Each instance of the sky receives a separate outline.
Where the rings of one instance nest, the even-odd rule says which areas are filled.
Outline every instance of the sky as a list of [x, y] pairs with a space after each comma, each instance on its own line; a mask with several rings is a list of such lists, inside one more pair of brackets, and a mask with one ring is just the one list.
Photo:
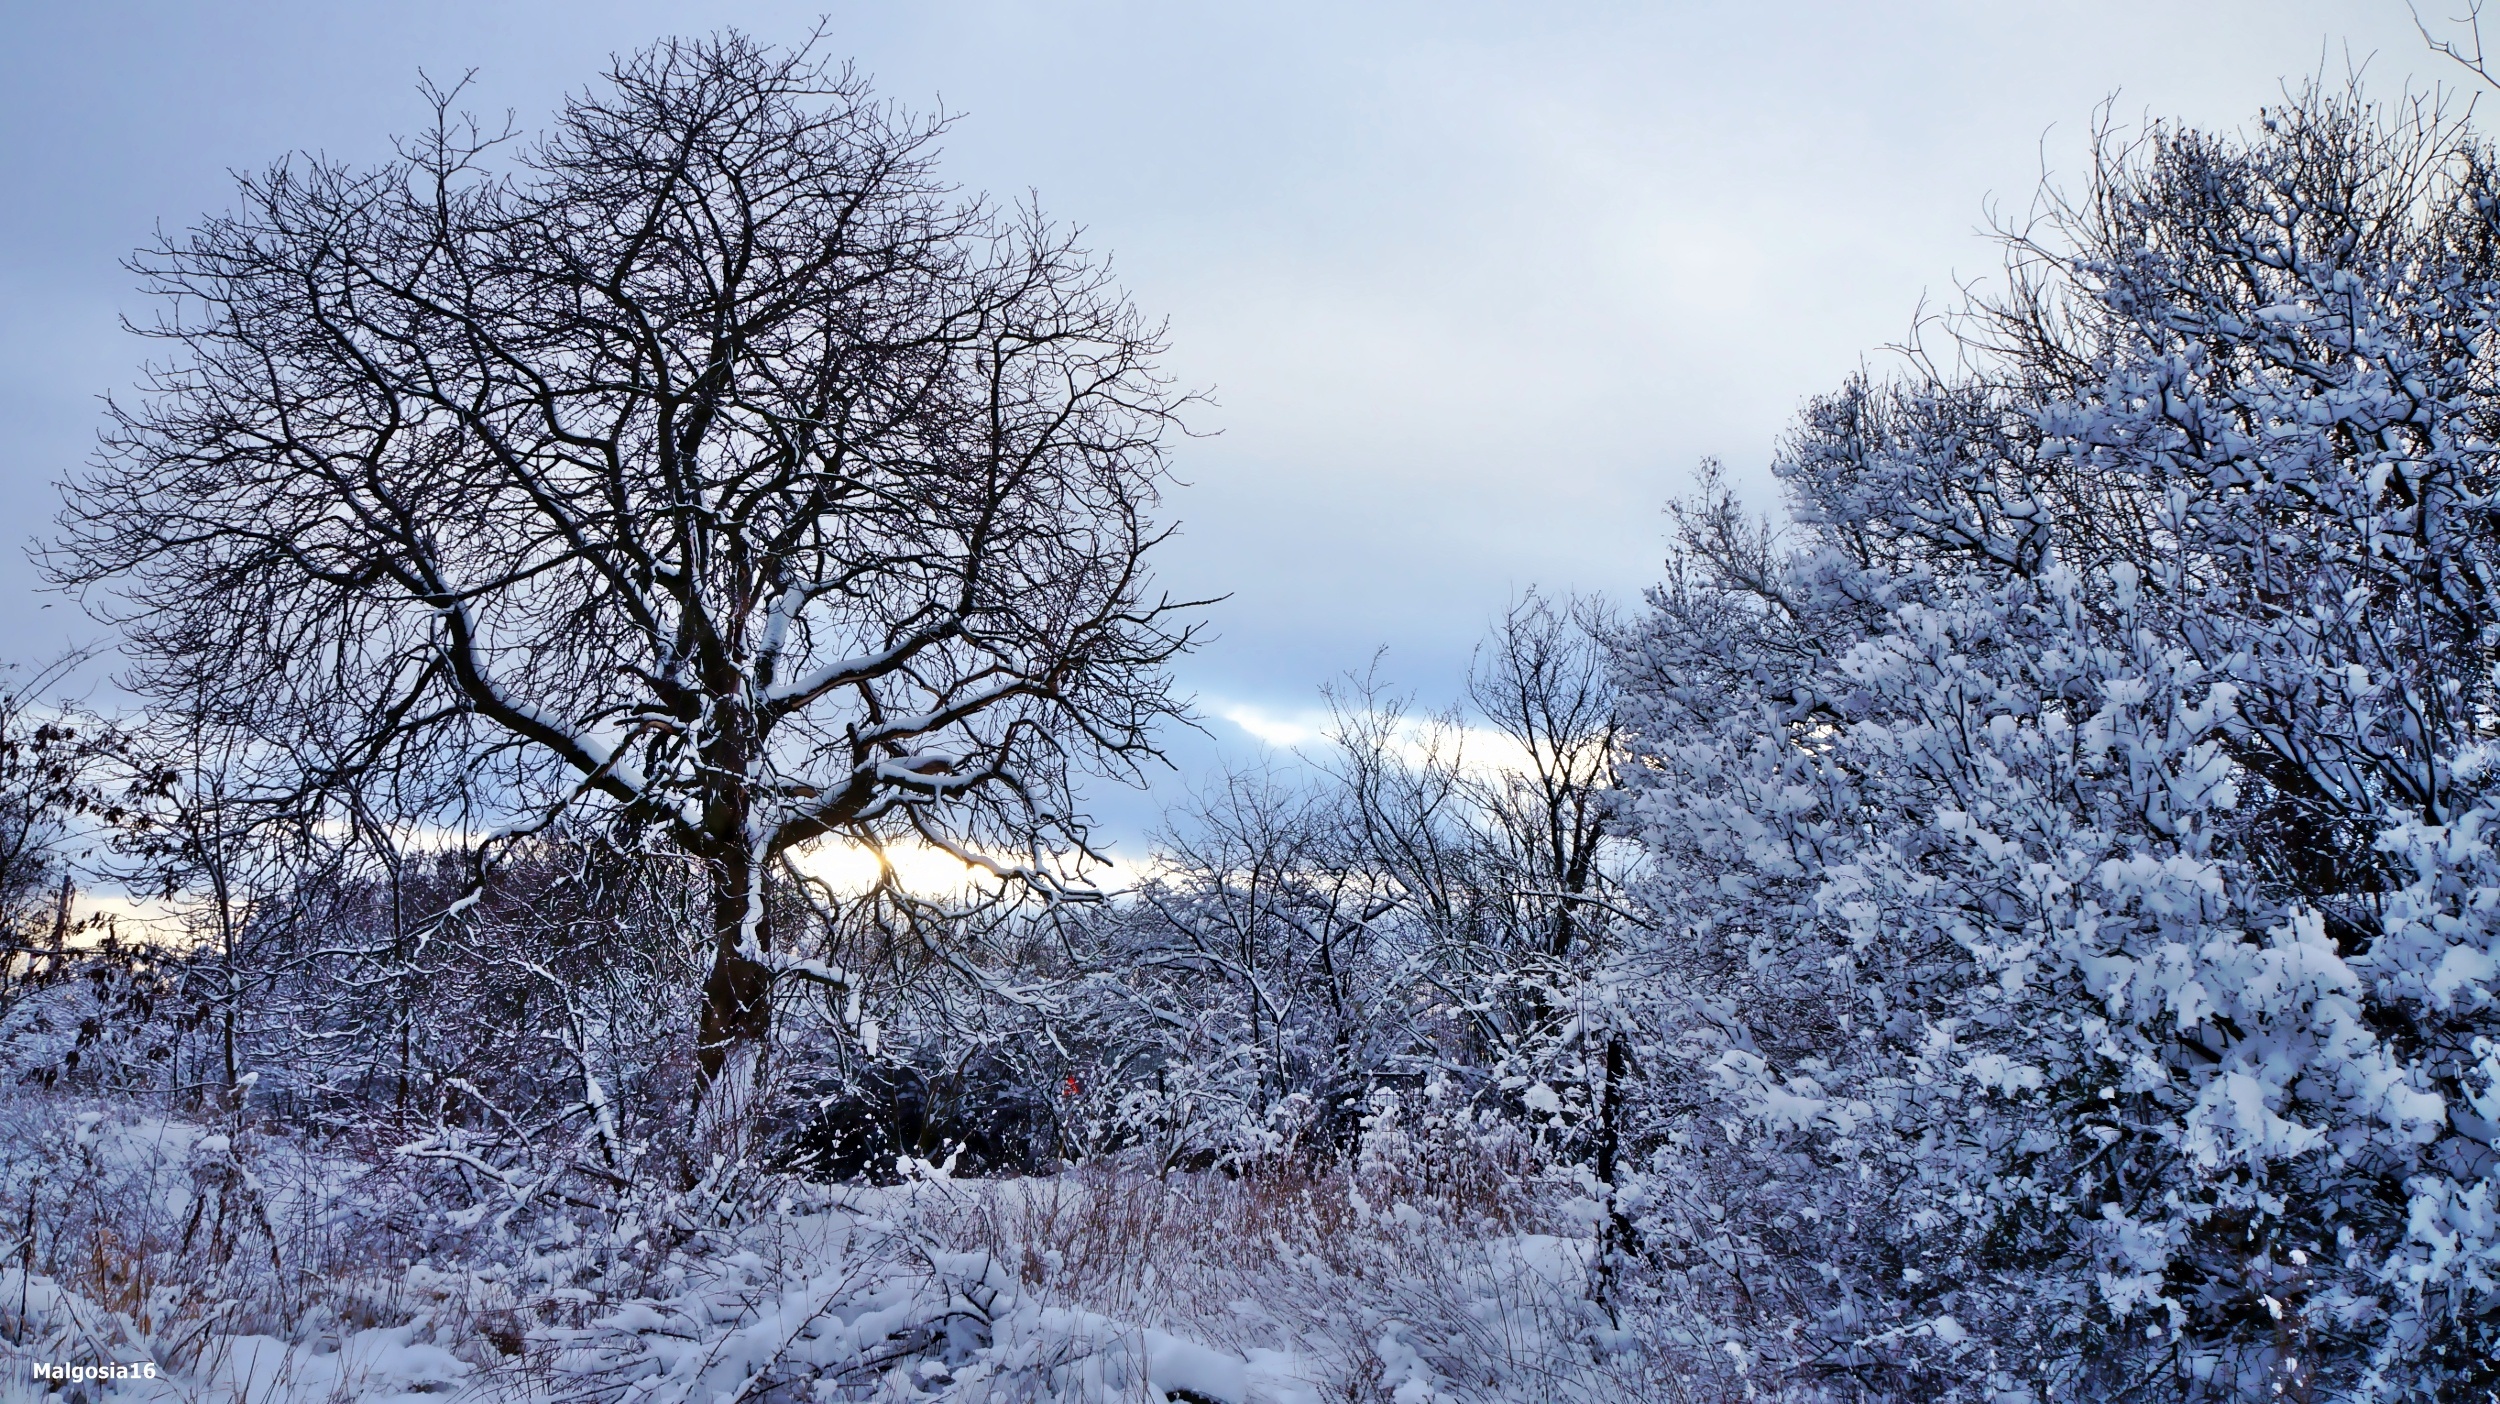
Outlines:
[[[49, 528], [59, 479], [90, 451], [103, 393], [128, 386], [145, 351], [117, 319], [145, 311], [119, 261], [138, 243], [226, 205], [232, 175], [298, 149], [372, 161], [425, 116], [416, 83], [474, 72], [473, 105], [531, 128], [619, 50], [727, 26], [785, 43], [816, 26], [892, 98], [958, 113], [942, 169], [968, 188], [1022, 196], [1084, 229], [1141, 306], [1170, 322], [1169, 371], [1212, 398], [1177, 451], [1179, 534], [1159, 564], [1176, 593], [1229, 596], [1211, 612], [1214, 639], [1180, 669], [1208, 734], [1174, 739], [1178, 782], [1312, 735], [1320, 683], [1371, 666], [1430, 705], [1455, 696], [1480, 633], [1525, 588], [1636, 599], [1664, 549], [1664, 507], [1713, 456], [1766, 508], [1775, 502], [1766, 465], [1791, 414], [1905, 337], [1916, 316], [1997, 267], [1985, 228], [2081, 169], [2095, 110], [2236, 128], [2301, 77], [2358, 68], [2381, 97], [2464, 78], [2426, 49], [2403, 0], [1712, 4], [767, 3], [298, 0], [223, 4], [0, 2], [0, 534], [31, 543]], [[73, 603], [47, 594], [15, 545], [0, 550], [0, 658], [32, 663], [99, 635]], [[1098, 808], [1117, 830], [1138, 831], [1161, 798], [1099, 794]]]

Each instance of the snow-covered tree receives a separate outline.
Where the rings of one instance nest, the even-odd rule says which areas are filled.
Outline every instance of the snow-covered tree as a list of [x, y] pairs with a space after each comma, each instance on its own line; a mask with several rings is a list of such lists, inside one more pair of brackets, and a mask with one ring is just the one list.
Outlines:
[[18, 967], [18, 956], [59, 948], [71, 923], [69, 857], [87, 829], [112, 816], [101, 776], [113, 750], [113, 731], [99, 719], [65, 713], [42, 704], [41, 690], [60, 681], [65, 668], [57, 664], [25, 678], [0, 677], [0, 949], [0, 977]]
[[2499, 1357], [2500, 882], [2490, 851], [2500, 654], [2500, 541], [2492, 505], [2500, 203], [2490, 148], [2436, 107], [2311, 92], [2235, 137], [2164, 127], [2102, 142], [2088, 193], [2008, 236], [2010, 281], [1958, 321], [1959, 365], [1850, 386], [1809, 406], [1778, 462], [1794, 528], [1751, 523], [1717, 483], [1681, 512], [1681, 546], [1625, 656], [1637, 762], [1626, 769], [1673, 926], [1625, 969], [1648, 989], [1651, 1179], [1631, 1196], [1655, 1247], [1715, 1293], [1747, 1340], [1813, 1378], [1913, 1396], [2481, 1398]]
[[150, 330], [172, 349], [137, 401], [117, 407], [98, 463], [73, 483], [52, 571], [121, 623], [143, 692], [202, 702], [215, 726], [274, 744], [259, 782], [272, 796], [342, 793], [423, 774], [459, 801], [405, 818], [517, 836], [584, 806], [663, 834], [710, 875], [712, 943], [698, 1045], [705, 1074], [744, 1073], [767, 1040], [775, 971], [767, 882], [780, 854], [813, 840], [934, 845], [1020, 881], [1051, 888], [1087, 840], [1071, 769], [1137, 765], [1173, 703], [1162, 665], [1187, 644], [1187, 627], [1144, 569], [1176, 396], [1154, 368], [1159, 338], [1064, 229], [954, 193], [932, 170], [941, 127], [877, 102], [856, 75], [730, 35], [630, 55], [536, 140], [511, 150], [451, 118], [370, 171], [304, 157], [242, 181], [235, 210], [142, 254], [133, 265], [168, 309]]

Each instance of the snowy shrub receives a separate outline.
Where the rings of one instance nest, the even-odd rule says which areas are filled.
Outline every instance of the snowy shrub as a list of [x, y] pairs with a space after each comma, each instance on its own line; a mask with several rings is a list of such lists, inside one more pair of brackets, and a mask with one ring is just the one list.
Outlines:
[[1333, 1400], [1706, 1400], [1740, 1393], [1733, 1368], [1694, 1376], [1658, 1347], [1681, 1319], [1629, 1303], [1604, 1308], [1590, 1297], [1591, 1247], [1571, 1184], [1526, 1173], [1465, 1183], [1440, 1174], [1383, 1099], [1359, 1164], [1234, 1176], [1147, 1173], [1100, 1165], [1049, 1178], [955, 1181], [933, 1166], [889, 1187], [832, 1187], [725, 1166], [686, 1191], [644, 1187], [600, 1197], [510, 1192], [493, 1178], [410, 1157], [319, 1154], [262, 1126], [207, 1127], [74, 1102], [51, 1090], [7, 1101], [0, 1198], [33, 1207], [40, 1233], [0, 1267], [0, 1362], [117, 1362], [156, 1373], [112, 1382], [104, 1398], [310, 1400], [444, 1393], [483, 1399], [1215, 1400], [1230, 1404]]
[[1969, 369], [1958, 377], [1855, 385], [1810, 407], [1779, 464], [1797, 525], [1791, 537], [1749, 524], [1715, 485], [1681, 513], [1683, 547], [1624, 654], [1638, 761], [1627, 769], [1662, 892], [1709, 893], [1624, 968], [1650, 992], [1644, 1183], [1631, 1196], [1649, 1244], [1794, 1378], [1895, 1397], [2482, 1397], [2500, 1354], [2493, 1229], [2494, 880], [2483, 839], [2500, 638], [2500, 555], [2488, 498], [2493, 313], [2500, 312], [2500, 202], [2488, 149], [2438, 112], [2313, 93], [2238, 140], [2158, 127], [2132, 146], [2105, 140], [2090, 195], [2010, 240], [2012, 291], [1962, 321]]

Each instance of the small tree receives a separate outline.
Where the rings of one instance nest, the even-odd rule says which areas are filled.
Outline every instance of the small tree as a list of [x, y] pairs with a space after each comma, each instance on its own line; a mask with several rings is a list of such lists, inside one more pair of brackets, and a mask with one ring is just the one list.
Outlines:
[[460, 814], [491, 811], [508, 837], [584, 804], [663, 831], [708, 872], [714, 929], [697, 1049], [705, 1084], [751, 1073], [771, 1024], [767, 872], [791, 848], [818, 839], [930, 843], [1000, 877], [1067, 891], [1059, 854], [1086, 851], [1072, 769], [1131, 769], [1152, 755], [1151, 726], [1177, 710], [1163, 665], [1189, 644], [1189, 629], [1143, 568], [1177, 397], [1153, 366], [1162, 344], [1091, 257], [1034, 212], [956, 196], [931, 170], [942, 122], [904, 116], [848, 70], [732, 36], [662, 44], [614, 64], [603, 87], [567, 101], [550, 132], [510, 154], [435, 93], [434, 129], [373, 170], [299, 156], [240, 182], [238, 208], [141, 253], [132, 266], [169, 310], [144, 332], [173, 347], [134, 403], [115, 404], [98, 460], [71, 483], [51, 577], [124, 626], [139, 687], [162, 698], [202, 697], [221, 723], [292, 740], [279, 799], [350, 791], [427, 771], [457, 774]]
[[1600, 861], [1610, 833], [1613, 771], [1623, 758], [1610, 658], [1604, 642], [1616, 628], [1601, 599], [1568, 600], [1559, 605], [1532, 590], [1513, 604], [1480, 647], [1468, 679], [1469, 699], [1487, 727], [1517, 749], [1517, 756], [1478, 784], [1480, 805], [1523, 908], [1542, 912], [1544, 954], [1557, 962], [1572, 956], [1584, 933], [1605, 923], [1608, 876]]
[[17, 968], [17, 959], [63, 949], [72, 923], [73, 878], [70, 859], [81, 829], [116, 821], [121, 815], [98, 781], [115, 745], [114, 733], [91, 719], [55, 712], [47, 715], [38, 702], [39, 691], [60, 681], [77, 659], [74, 655], [20, 680], [0, 678], [0, 984]]

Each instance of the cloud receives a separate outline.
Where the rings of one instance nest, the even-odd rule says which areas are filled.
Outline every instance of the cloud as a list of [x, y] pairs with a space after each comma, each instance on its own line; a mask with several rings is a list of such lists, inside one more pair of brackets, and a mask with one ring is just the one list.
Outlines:
[[1258, 740], [1272, 747], [1291, 748], [1322, 737], [1324, 733], [1320, 726], [1279, 719], [1249, 705], [1237, 705], [1222, 711], [1221, 716]]
[[[1482, 726], [1454, 725], [1434, 715], [1409, 713], [1401, 717], [1389, 746], [1406, 764], [1419, 765], [1434, 760], [1456, 760], [1461, 770], [1481, 777], [1524, 769], [1530, 757], [1514, 738]], [[1320, 711], [1303, 711], [1287, 719], [1250, 704], [1225, 704], [1217, 714], [1266, 746], [1300, 753], [1307, 744], [1332, 742], [1335, 719]]]

